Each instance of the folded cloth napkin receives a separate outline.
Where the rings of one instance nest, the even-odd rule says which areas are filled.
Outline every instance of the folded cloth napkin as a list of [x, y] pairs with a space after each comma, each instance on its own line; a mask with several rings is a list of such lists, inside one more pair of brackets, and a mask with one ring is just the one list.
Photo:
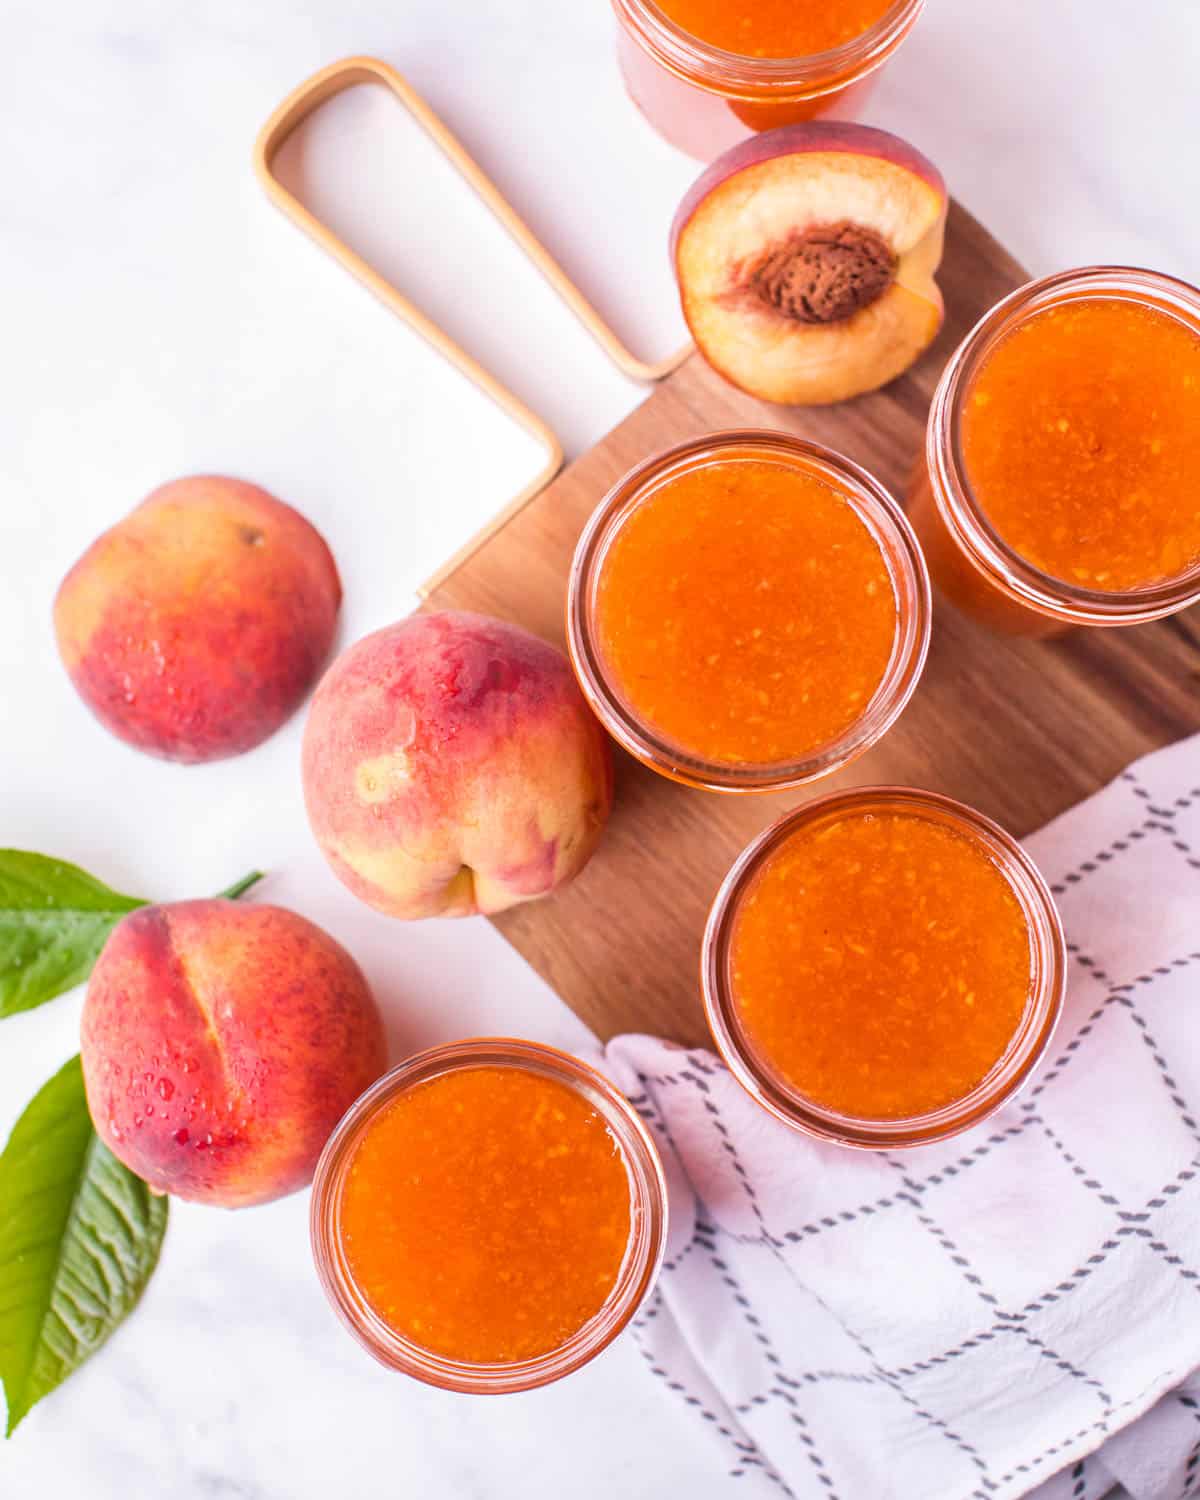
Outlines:
[[789, 1131], [753, 1104], [713, 1055], [637, 1035], [614, 1039], [602, 1060], [657, 1135], [671, 1180], [671, 1228], [664, 1273], [634, 1328], [651, 1378], [665, 1382], [720, 1442], [744, 1493], [843, 1500], [999, 1500], [1037, 1490], [1038, 1500], [1093, 1500], [1120, 1484], [1137, 1500], [1177, 1500], [1200, 1492], [1200, 1356], [1200, 737], [1152, 755], [1029, 840], [1030, 851], [1054, 887], [1067, 930], [1072, 965], [1065, 1013], [1045, 1061], [1019, 1096], [983, 1126], [941, 1145], [882, 1155], [838, 1149]]

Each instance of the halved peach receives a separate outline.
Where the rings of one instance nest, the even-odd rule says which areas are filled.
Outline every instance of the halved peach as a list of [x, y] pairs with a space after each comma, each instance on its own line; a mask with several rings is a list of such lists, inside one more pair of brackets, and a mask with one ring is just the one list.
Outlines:
[[812, 122], [763, 133], [735, 146], [707, 168], [685, 197], [673, 223], [671, 251], [685, 318], [699, 350], [718, 373], [752, 395], [783, 404], [830, 404], [878, 388], [903, 373], [931, 343], [941, 326], [944, 304], [933, 276], [941, 261], [948, 198], [941, 174], [917, 149], [885, 131], [850, 123]]

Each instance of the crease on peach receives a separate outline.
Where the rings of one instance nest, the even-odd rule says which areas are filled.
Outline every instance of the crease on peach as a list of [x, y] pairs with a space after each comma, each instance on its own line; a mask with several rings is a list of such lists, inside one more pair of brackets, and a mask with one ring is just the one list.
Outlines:
[[209, 1000], [188, 956], [177, 941], [174, 922], [169, 911], [163, 909], [162, 914], [171, 960], [178, 968], [184, 980], [189, 998], [203, 1019], [207, 1034], [213, 1044], [223, 1081], [229, 1089], [237, 1094], [239, 1104], [246, 1105], [250, 1102], [248, 1092], [231, 1069], [227, 1052]]

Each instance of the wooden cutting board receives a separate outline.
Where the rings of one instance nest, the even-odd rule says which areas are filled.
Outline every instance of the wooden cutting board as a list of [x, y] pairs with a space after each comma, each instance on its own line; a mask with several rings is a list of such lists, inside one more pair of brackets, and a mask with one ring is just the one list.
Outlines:
[[[618, 754], [616, 804], [607, 835], [583, 875], [556, 895], [493, 918], [498, 929], [602, 1039], [626, 1030], [648, 1031], [688, 1044], [707, 1041], [698, 988], [699, 945], [710, 901], [735, 855], [762, 827], [808, 795], [843, 785], [896, 782], [937, 789], [972, 804], [1021, 836], [1099, 788], [1135, 757], [1200, 727], [1200, 611], [1132, 629], [1079, 631], [1047, 644], [1006, 640], [975, 625], [938, 600], [929, 663], [913, 700], [891, 734], [849, 769], [804, 791], [758, 797], [708, 793], [677, 786]], [[900, 495], [923, 444], [927, 409], [943, 363], [981, 314], [1028, 277], [1019, 265], [961, 206], [952, 205], [940, 282], [947, 304], [946, 325], [935, 345], [911, 372], [886, 390], [834, 408], [790, 409], [767, 405], [733, 390], [693, 354], [646, 402], [431, 589], [426, 606], [472, 609], [515, 620], [554, 643], [563, 644], [566, 579], [575, 542], [589, 514], [616, 478], [656, 450], [708, 431], [746, 425], [787, 429], [821, 441], [864, 465]]]

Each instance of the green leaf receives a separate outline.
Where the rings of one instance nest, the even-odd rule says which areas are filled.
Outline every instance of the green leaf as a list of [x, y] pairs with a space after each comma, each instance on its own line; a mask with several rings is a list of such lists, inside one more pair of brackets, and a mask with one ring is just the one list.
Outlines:
[[39, 1091], [17, 1123], [0, 1160], [0, 1372], [7, 1403], [7, 1436], [41, 1398], [53, 1390], [107, 1340], [135, 1305], [157, 1263], [168, 1218], [168, 1203], [115, 1159], [95, 1133], [88, 1112], [80, 1060], [77, 1055]]
[[33, 1008], [74, 987], [86, 979], [112, 927], [126, 913], [147, 903], [113, 891], [74, 865], [32, 852], [4, 849], [0, 851], [0, 1018]]
[[[0, 849], [0, 1018], [38, 1006], [85, 981], [113, 927], [125, 914], [148, 903], [113, 891], [75, 865], [29, 851]], [[235, 900], [264, 877], [254, 870], [219, 895]]]

